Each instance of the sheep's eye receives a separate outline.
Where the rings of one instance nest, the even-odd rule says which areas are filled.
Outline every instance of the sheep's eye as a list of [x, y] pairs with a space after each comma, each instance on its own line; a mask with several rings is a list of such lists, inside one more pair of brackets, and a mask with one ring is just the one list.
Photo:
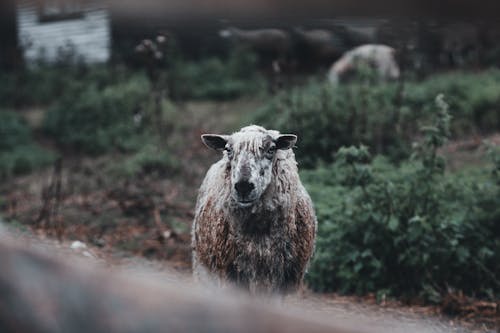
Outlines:
[[231, 146], [226, 146], [224, 149], [226, 152], [229, 159], [231, 159], [233, 156], [233, 150]]
[[274, 157], [276, 151], [276, 147], [274, 146], [272, 146], [268, 148], [265, 154], [265, 156], [266, 158], [271, 159]]

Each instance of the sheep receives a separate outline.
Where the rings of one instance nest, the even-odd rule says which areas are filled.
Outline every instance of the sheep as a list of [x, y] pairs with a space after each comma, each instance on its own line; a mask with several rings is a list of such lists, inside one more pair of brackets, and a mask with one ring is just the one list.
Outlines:
[[289, 53], [291, 46], [291, 40], [289, 34], [285, 31], [278, 29], [266, 29], [244, 30], [232, 27], [220, 31], [219, 35], [224, 38], [229, 38], [235, 42], [251, 48], [260, 55], [270, 57], [271, 61], [284, 60]]
[[374, 43], [376, 42], [377, 24], [374, 22], [363, 24], [359, 21], [357, 25], [354, 20], [351, 24], [347, 23], [343, 24], [333, 24], [330, 28], [334, 34], [340, 38], [343, 42], [346, 48], [353, 48], [361, 45]]
[[202, 135], [202, 140], [208, 147], [218, 151], [224, 151], [222, 159], [211, 166], [199, 190], [192, 230], [193, 264], [193, 272], [196, 279], [202, 282], [211, 281], [223, 286], [236, 285], [254, 294], [284, 294], [297, 290], [301, 285], [306, 268], [314, 250], [317, 222], [311, 199], [300, 181], [292, 148], [298, 139], [295, 135], [284, 134], [255, 125], [250, 125], [231, 135], [220, 135], [208, 134]]
[[232, 42], [252, 50], [259, 55], [260, 66], [266, 69], [269, 86], [268, 88], [271, 93], [274, 93], [285, 85], [285, 79], [283, 76], [290, 64], [289, 59], [291, 48], [291, 39], [289, 33], [283, 30], [277, 29], [266, 29], [244, 30], [233, 27], [218, 31], [219, 35], [224, 38], [229, 38]]
[[331, 83], [335, 85], [340, 80], [344, 79], [350, 74], [356, 71], [361, 65], [367, 65], [374, 68], [380, 80], [393, 80], [399, 78], [400, 74], [399, 67], [395, 58], [395, 49], [386, 45], [376, 44], [367, 44], [355, 48], [347, 52], [338, 60], [332, 65], [328, 73], [328, 78]]
[[307, 54], [313, 60], [319, 61], [324, 60], [331, 61], [338, 58], [342, 53], [344, 49], [343, 41], [336, 34], [329, 30], [325, 29], [317, 29], [305, 30], [297, 26], [294, 31], [300, 46], [304, 47]]

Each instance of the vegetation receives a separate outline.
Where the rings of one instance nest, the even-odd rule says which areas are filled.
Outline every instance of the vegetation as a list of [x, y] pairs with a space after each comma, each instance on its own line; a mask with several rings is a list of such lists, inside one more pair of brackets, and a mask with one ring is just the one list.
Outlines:
[[225, 100], [234, 99], [239, 97], [252, 95], [264, 90], [265, 82], [263, 78], [257, 70], [257, 58], [253, 53], [249, 53], [242, 50], [237, 50], [229, 55], [228, 59], [223, 59], [215, 57], [205, 59], [196, 62], [192, 61], [186, 61], [179, 58], [175, 58], [171, 61], [168, 81], [170, 82], [171, 95], [174, 99], [219, 100]]
[[92, 84], [77, 91], [71, 92], [61, 97], [55, 106], [51, 108], [47, 114], [44, 125], [45, 132], [54, 138], [61, 146], [73, 149], [78, 152], [97, 154], [115, 150], [129, 151], [138, 149], [140, 145], [139, 137], [142, 129], [141, 122], [137, 120], [142, 111], [141, 106], [148, 100], [149, 92], [149, 85], [145, 76], [137, 75], [122, 83], [100, 87], [96, 84]]
[[33, 140], [31, 131], [20, 115], [12, 112], [0, 111], [0, 179], [4, 179], [11, 176], [30, 172], [38, 168], [48, 165], [54, 160], [55, 156], [51, 153], [36, 145]]
[[136, 152], [132, 154], [124, 156], [123, 160], [110, 166], [108, 172], [111, 176], [130, 178], [143, 175], [160, 175], [171, 174], [177, 172], [179, 168], [179, 162], [165, 149], [161, 149], [156, 145], [152, 143], [147, 143]]
[[[316, 252], [307, 279], [314, 290], [364, 294], [372, 291], [379, 295], [419, 297], [436, 302], [449, 290], [458, 290], [477, 297], [493, 298], [500, 296], [500, 200], [500, 150], [490, 146], [490, 154], [494, 167], [487, 170], [480, 168], [465, 170], [452, 174], [447, 173], [445, 160], [436, 152], [447, 139], [476, 133], [500, 130], [500, 70], [489, 70], [479, 73], [460, 72], [435, 75], [421, 82], [372, 84], [369, 75], [361, 80], [336, 87], [316, 81], [281, 93], [250, 117], [248, 121], [299, 135], [297, 156], [304, 170], [301, 175], [315, 203], [319, 224]], [[104, 168], [106, 175], [131, 180], [150, 174], [162, 176], [180, 171], [180, 163], [168, 148], [163, 148], [179, 125], [175, 123], [179, 115], [167, 97], [177, 100], [194, 99], [225, 100], [258, 93], [263, 90], [263, 79], [255, 70], [255, 56], [237, 52], [226, 59], [212, 58], [196, 62], [184, 60], [174, 54], [157, 68], [162, 74], [154, 79], [141, 70], [96, 66], [42, 66], [21, 72], [0, 74], [0, 106], [12, 108], [40, 105], [49, 107], [41, 130], [56, 142], [62, 150], [93, 155], [111, 153], [117, 163]], [[0, 115], [0, 180], [50, 164], [55, 156], [34, 144], [31, 131], [18, 114], [2, 111]], [[447, 103], [440, 96], [435, 103], [434, 97], [440, 93], [447, 95]], [[447, 108], [453, 110], [453, 123]], [[423, 126], [434, 121], [434, 126]]]
[[92, 84], [98, 87], [120, 82], [126, 79], [130, 71], [121, 66], [109, 67], [102, 65], [98, 65], [88, 66], [83, 64], [71, 66], [60, 64], [55, 65], [42, 65], [14, 72], [4, 72], [0, 73], [0, 80], [2, 80], [2, 85], [0, 85], [0, 107], [9, 108], [17, 107], [44, 106], [51, 105], [61, 97], [88, 86]]
[[[449, 175], [444, 172], [445, 161], [437, 154], [437, 148], [442, 145], [449, 135], [449, 116], [446, 103], [439, 96], [437, 125], [422, 128], [424, 137], [420, 143], [414, 147], [412, 158], [404, 162], [397, 168], [381, 156], [372, 160], [366, 146], [339, 148], [334, 164], [306, 172], [302, 175], [316, 205], [319, 223], [319, 229], [316, 254], [312, 263], [308, 280], [313, 289], [363, 294], [374, 291], [379, 295], [414, 297], [418, 296], [430, 301], [439, 302], [441, 295], [451, 290], [460, 290], [469, 295], [492, 298], [500, 295], [499, 267], [500, 255], [500, 211], [498, 174], [476, 170]], [[498, 153], [492, 153], [498, 170]]]
[[[198, 99], [227, 100], [259, 93], [265, 86], [265, 80], [257, 70], [257, 59], [254, 54], [243, 50], [237, 50], [231, 53], [225, 58], [216, 57], [208, 58], [197, 61], [189, 61], [182, 58], [173, 46], [166, 51], [165, 59], [158, 64], [162, 77], [163, 88], [167, 89], [170, 97], [176, 100]], [[121, 83], [143, 74], [141, 69], [127, 68], [120, 65], [85, 65], [69, 58], [54, 65], [41, 63], [37, 66], [14, 72], [0, 72], [0, 107], [8, 108], [52, 105], [62, 97], [69, 96], [74, 97], [74, 92], [94, 86], [99, 90], [104, 87]]]
[[421, 82], [410, 81], [402, 85], [398, 83], [375, 85], [371, 82], [362, 80], [351, 84], [334, 87], [328, 84], [313, 81], [304, 87], [285, 91], [251, 117], [252, 122], [275, 128], [283, 132], [297, 133], [299, 137], [299, 162], [306, 167], [313, 167], [320, 162], [333, 162], [334, 153], [342, 146], [363, 144], [369, 145], [374, 153], [387, 155], [392, 161], [398, 161], [408, 157], [411, 153], [411, 142], [419, 133], [418, 128], [429, 121], [433, 114], [433, 99], [437, 94], [442, 93], [449, 97], [449, 103], [454, 112], [454, 121], [451, 130], [451, 137], [460, 137], [480, 131], [500, 130], [500, 70], [490, 70], [482, 73], [455, 73], [436, 75]]

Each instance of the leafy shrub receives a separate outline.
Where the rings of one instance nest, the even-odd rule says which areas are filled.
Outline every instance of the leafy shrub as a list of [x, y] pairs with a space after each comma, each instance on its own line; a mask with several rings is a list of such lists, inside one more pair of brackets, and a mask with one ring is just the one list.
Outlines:
[[48, 104], [66, 85], [71, 83], [66, 80], [66, 76], [57, 74], [55, 70], [43, 68], [45, 69], [40, 69], [26, 70], [18, 72], [6, 72], [0, 73], [0, 79], [3, 83], [0, 86], [0, 102], [3, 107], [19, 107], [29, 105], [37, 105]]
[[406, 137], [412, 131], [403, 131], [400, 124], [413, 124], [411, 114], [400, 112], [394, 101], [398, 93], [398, 87], [394, 84], [371, 86], [356, 83], [337, 87], [333, 89], [331, 85], [312, 82], [305, 87], [295, 89], [280, 95], [269, 104], [257, 112], [255, 116], [251, 121], [269, 127], [275, 128], [283, 132], [289, 132], [297, 134], [299, 138], [298, 146], [301, 151], [298, 155], [301, 163], [307, 167], [311, 167], [321, 160], [328, 162], [333, 161], [333, 154], [340, 146], [363, 143], [373, 145], [379, 152], [386, 152], [398, 156], [405, 153], [402, 148], [406, 142], [401, 139]]
[[35, 170], [48, 165], [52, 163], [55, 156], [51, 153], [34, 144], [29, 144], [31, 145], [20, 146], [13, 150], [6, 152], [0, 152], [0, 179], [4, 179], [16, 175], [29, 173]]
[[416, 114], [419, 119], [427, 117], [431, 114], [434, 107], [432, 100], [437, 94], [442, 93], [446, 96], [450, 107], [453, 111], [454, 120], [452, 130], [452, 136], [458, 137], [479, 131], [492, 131], [500, 129], [500, 70], [496, 69], [469, 73], [460, 71], [431, 76], [422, 82], [410, 82], [405, 89], [404, 105], [411, 113]]
[[23, 120], [20, 115], [10, 112], [0, 111], [0, 179], [4, 179], [10, 176], [29, 172], [33, 170], [50, 164], [54, 160], [54, 155], [46, 151], [33, 143], [30, 129]]
[[378, 156], [372, 162], [366, 146], [339, 149], [334, 164], [302, 173], [302, 177], [315, 203], [319, 224], [316, 251], [307, 280], [314, 289], [363, 294], [369, 292], [396, 296], [421, 297], [430, 301], [440, 301], [440, 295], [450, 289], [461, 290], [470, 295], [481, 297], [498, 297], [500, 293], [500, 265], [500, 220], [499, 183], [482, 170], [463, 172], [456, 174], [445, 174], [443, 159], [437, 155], [437, 149], [444, 141], [449, 130], [449, 118], [445, 104], [441, 104], [437, 125], [424, 129], [425, 135], [421, 143], [415, 147], [413, 158], [397, 167]]
[[20, 115], [12, 112], [0, 111], [0, 151], [7, 151], [15, 149], [18, 145], [28, 145], [31, 141], [31, 132], [29, 128], [23, 120]]
[[50, 109], [45, 119], [44, 126], [45, 131], [55, 139], [60, 145], [86, 153], [97, 154], [119, 149], [125, 151], [138, 149], [141, 145], [140, 138], [143, 132], [139, 123], [134, 120], [134, 116], [141, 112], [141, 104], [147, 102], [149, 97], [149, 82], [143, 75], [136, 75], [123, 82], [101, 87], [96, 83], [91, 84], [80, 91], [76, 91], [62, 96], [57, 104]]
[[176, 99], [203, 99], [226, 100], [257, 93], [261, 89], [264, 84], [263, 79], [258, 74], [255, 54], [237, 51], [230, 55], [228, 59], [215, 58], [209, 58], [194, 62], [190, 62], [179, 59], [173, 62], [170, 69], [169, 77], [171, 92], [171, 96]]
[[500, 184], [500, 147], [489, 144], [489, 148], [488, 153], [495, 166], [492, 173], [498, 184], [499, 186]]
[[109, 171], [110, 174], [120, 177], [131, 177], [138, 176], [142, 174], [148, 174], [155, 173], [162, 174], [176, 172], [179, 167], [178, 161], [166, 150], [162, 149], [151, 143], [149, 143], [140, 148], [138, 151], [126, 157], [119, 163], [112, 165]]
[[403, 86], [393, 83], [373, 85], [365, 80], [335, 87], [328, 84], [313, 81], [303, 87], [296, 88], [282, 93], [251, 117], [250, 122], [277, 129], [283, 132], [298, 133], [300, 154], [298, 154], [299, 161], [306, 167], [313, 167], [320, 161], [329, 162], [333, 161], [333, 153], [342, 146], [363, 144], [371, 146], [374, 152], [387, 154], [392, 160], [401, 160], [411, 154], [411, 142], [418, 133], [418, 128], [432, 118], [434, 105], [432, 101], [437, 94], [442, 93], [449, 97], [449, 103], [454, 112], [454, 121], [451, 131], [452, 138], [481, 131], [500, 130], [500, 70], [490, 70], [480, 73], [468, 73], [460, 72], [436, 75], [422, 82], [406, 82]]
[[93, 84], [100, 88], [111, 84], [115, 84], [127, 80], [131, 75], [129, 71], [122, 67], [118, 66], [111, 67], [103, 65], [94, 65], [90, 66], [84, 65], [75, 66], [49, 65], [39, 65], [41, 66], [29, 68], [15, 72], [4, 72], [0, 73], [0, 79], [2, 83], [0, 86], [0, 106], [7, 107], [23, 107], [36, 105], [39, 106], [51, 105], [59, 99], [63, 95], [80, 90]]

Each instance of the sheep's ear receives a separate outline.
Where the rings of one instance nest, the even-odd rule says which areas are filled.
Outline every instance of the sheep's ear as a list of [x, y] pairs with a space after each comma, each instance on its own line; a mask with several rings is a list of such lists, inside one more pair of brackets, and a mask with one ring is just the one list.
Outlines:
[[297, 136], [292, 134], [282, 134], [284, 135], [279, 135], [277, 139], [275, 140], [276, 146], [277, 149], [281, 149], [285, 150], [294, 147], [295, 144], [297, 140]]
[[224, 135], [209, 134], [205, 134], [201, 136], [201, 138], [204, 144], [208, 147], [215, 150], [220, 151], [224, 149], [226, 144], [227, 144], [228, 136]]

